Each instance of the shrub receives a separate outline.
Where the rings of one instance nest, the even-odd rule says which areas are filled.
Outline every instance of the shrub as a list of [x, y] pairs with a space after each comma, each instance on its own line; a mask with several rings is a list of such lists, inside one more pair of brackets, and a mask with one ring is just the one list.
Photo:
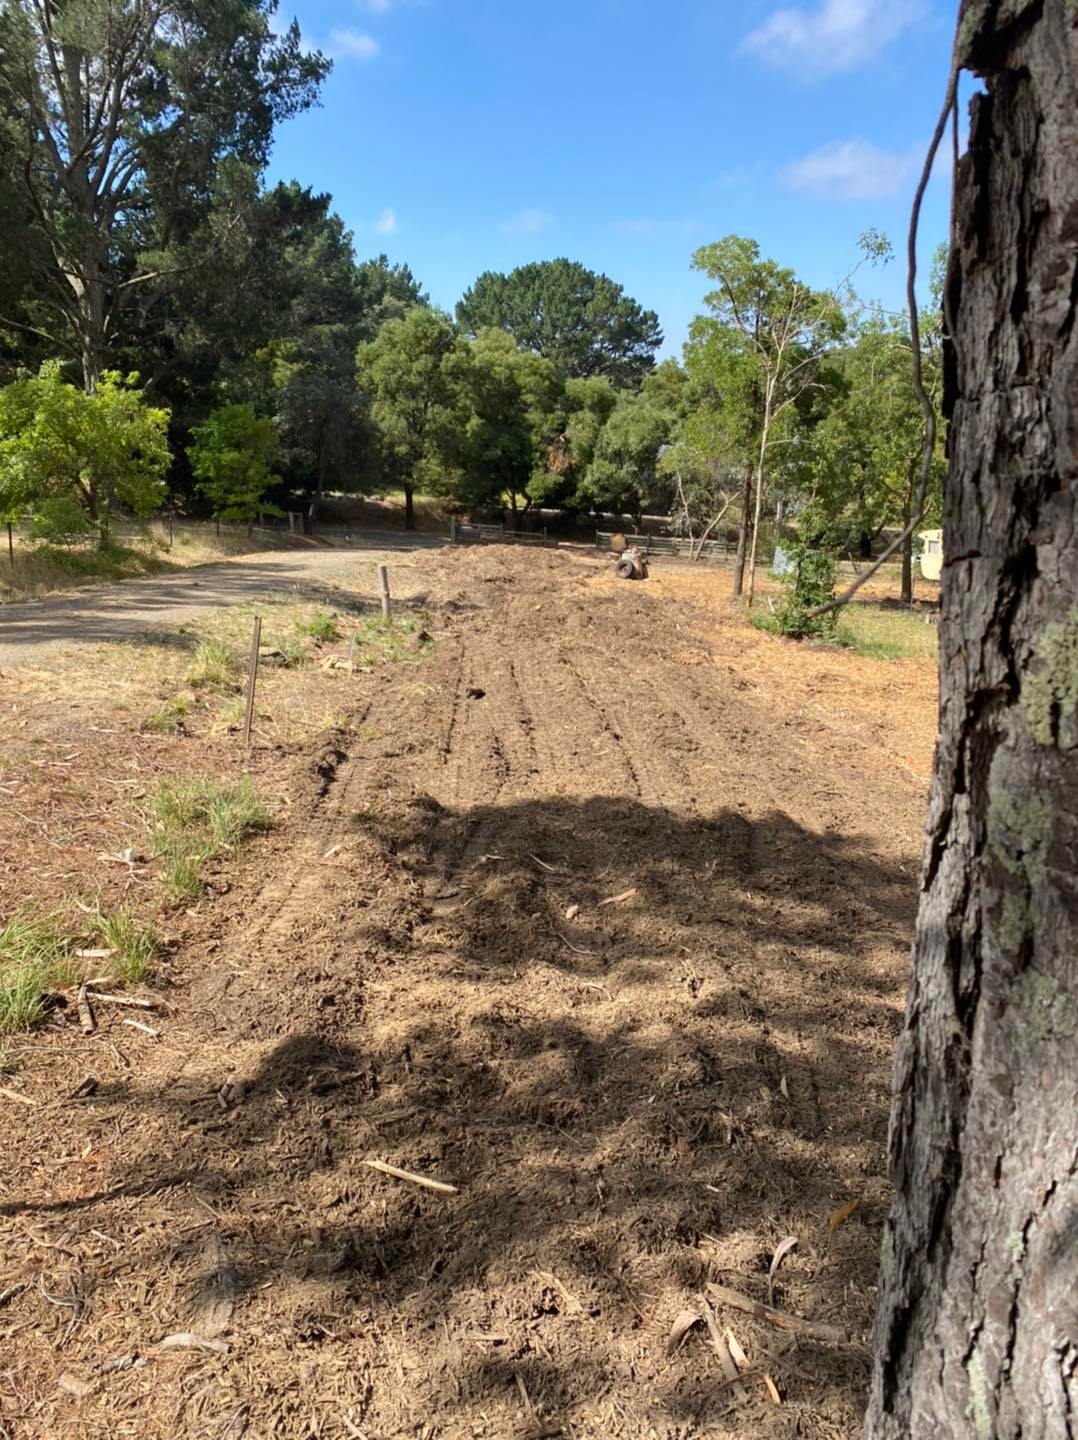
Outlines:
[[837, 560], [828, 552], [811, 548], [797, 542], [787, 550], [793, 567], [782, 579], [787, 592], [783, 602], [772, 617], [774, 630], [791, 638], [814, 636], [830, 638], [836, 633], [837, 615], [833, 610], [821, 616], [813, 613], [833, 598], [837, 574]]

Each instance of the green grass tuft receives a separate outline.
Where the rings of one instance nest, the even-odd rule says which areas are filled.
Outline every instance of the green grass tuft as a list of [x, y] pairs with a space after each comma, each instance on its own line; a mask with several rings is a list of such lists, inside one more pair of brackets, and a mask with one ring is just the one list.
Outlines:
[[203, 774], [169, 780], [160, 786], [150, 802], [151, 846], [163, 862], [162, 881], [167, 897], [176, 900], [197, 895], [202, 889], [201, 871], [207, 861], [224, 851], [237, 848], [248, 835], [269, 828], [269, 811], [247, 776], [232, 781]]
[[338, 640], [340, 635], [336, 616], [327, 613], [319, 609], [312, 617], [305, 621], [298, 622], [298, 628], [302, 634], [321, 641], [330, 642]]
[[67, 940], [53, 920], [24, 911], [15, 915], [0, 930], [0, 1032], [27, 1030], [39, 1020], [43, 1012], [43, 995], [48, 990], [71, 981], [75, 973], [69, 954]]
[[190, 711], [190, 702], [180, 696], [167, 701], [156, 712], [145, 719], [142, 726], [143, 730], [155, 733], [174, 733], [181, 728], [183, 719]]
[[199, 641], [195, 650], [193, 664], [187, 675], [187, 683], [193, 687], [229, 691], [237, 689], [242, 668], [239, 656], [221, 639], [208, 638]]
[[109, 968], [116, 977], [126, 983], [135, 984], [145, 979], [159, 944], [154, 928], [139, 922], [130, 910], [121, 910], [109, 916], [101, 916], [95, 928], [104, 946], [113, 952], [109, 959]]

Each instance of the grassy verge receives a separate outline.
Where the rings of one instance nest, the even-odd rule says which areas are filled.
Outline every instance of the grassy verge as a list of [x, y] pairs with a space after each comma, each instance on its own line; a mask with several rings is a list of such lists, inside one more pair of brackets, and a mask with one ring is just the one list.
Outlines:
[[936, 659], [938, 652], [938, 631], [935, 623], [926, 623], [926, 613], [857, 603], [847, 606], [840, 616], [838, 631], [838, 642], [867, 657], [885, 660], [912, 658]]
[[72, 938], [57, 917], [25, 911], [16, 914], [0, 930], [0, 1034], [29, 1030], [42, 1018], [47, 993], [77, 984], [90, 975], [104, 975], [113, 984], [137, 984], [146, 978], [159, 943], [153, 930], [128, 910], [96, 917], [83, 939], [108, 953], [80, 957], [78, 941]]
[[248, 777], [221, 779], [207, 774], [173, 778], [161, 785], [150, 800], [151, 847], [162, 862], [162, 884], [167, 897], [174, 901], [199, 895], [203, 887], [202, 872], [207, 862], [219, 854], [234, 850], [250, 835], [269, 827], [269, 811]]
[[[810, 637], [814, 644], [839, 646], [869, 658], [889, 661], [914, 658], [935, 659], [938, 653], [938, 632], [935, 624], [925, 620], [928, 613], [855, 602], [840, 612], [837, 627], [832, 635]], [[778, 636], [782, 634], [776, 616], [768, 610], [758, 609], [748, 618], [755, 629]]]

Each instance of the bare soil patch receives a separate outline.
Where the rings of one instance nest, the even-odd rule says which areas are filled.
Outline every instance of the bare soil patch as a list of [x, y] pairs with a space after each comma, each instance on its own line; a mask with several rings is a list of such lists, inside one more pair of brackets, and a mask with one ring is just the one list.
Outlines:
[[[86, 819], [51, 887], [84, 883], [100, 848], [130, 842], [146, 771], [198, 767], [250, 770], [275, 805], [276, 826], [235, 861], [213, 866], [211, 896], [163, 915], [171, 945], [155, 984], [157, 1040], [104, 1013], [101, 1033], [84, 1039], [64, 1011], [26, 1045], [3, 1112], [0, 1425], [17, 1436], [566, 1437], [851, 1437], [859, 1433], [880, 1226], [887, 1201], [884, 1155], [892, 1051], [902, 1012], [934, 705], [931, 674], [787, 645], [748, 629], [702, 581], [662, 571], [649, 585], [620, 584], [592, 557], [494, 548], [431, 554], [407, 587], [435, 642], [423, 664], [308, 676], [344, 700], [349, 720], [314, 746], [261, 745], [246, 762], [228, 735], [105, 738], [96, 781], [64, 757], [45, 708], [17, 711], [54, 795], [41, 844], [60, 844], [80, 784]], [[776, 1305], [853, 1331], [849, 1347], [804, 1341], [732, 1310], [719, 1315], [784, 1397], [776, 1406], [758, 1378], [738, 1398], [698, 1326], [670, 1356], [671, 1324], [711, 1280], [766, 1301], [773, 1249], [789, 1234], [800, 1238], [777, 1272]], [[372, 1157], [458, 1188], [438, 1193], [366, 1167]], [[152, 867], [107, 882], [156, 894]], [[101, 810], [105, 779], [120, 797], [112, 815]], [[102, 711], [88, 699], [81, 748]], [[9, 862], [7, 897], [28, 872]]]

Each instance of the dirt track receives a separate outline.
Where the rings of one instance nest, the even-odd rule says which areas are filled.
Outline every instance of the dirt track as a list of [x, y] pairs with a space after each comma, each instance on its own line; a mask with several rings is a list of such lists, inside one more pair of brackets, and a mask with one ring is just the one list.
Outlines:
[[0, 665], [32, 664], [49, 648], [64, 645], [121, 641], [143, 636], [147, 631], [197, 619], [199, 615], [224, 607], [258, 601], [267, 595], [297, 590], [332, 600], [331, 587], [356, 583], [357, 574], [379, 559], [409, 551], [422, 551], [438, 544], [438, 538], [384, 531], [365, 546], [263, 552], [112, 585], [100, 585], [0, 606]]
[[[733, 663], [698, 610], [656, 587], [615, 584], [594, 560], [495, 549], [439, 554], [429, 568], [435, 652], [422, 667], [367, 676], [352, 727], [297, 763], [286, 820], [231, 874], [229, 894], [176, 919], [180, 943], [160, 1046], [111, 1029], [131, 1072], [113, 1066], [89, 1099], [53, 1101], [105, 1063], [57, 1035], [26, 1072], [45, 1130], [12, 1158], [0, 1202], [6, 1249], [31, 1284], [0, 1313], [18, 1436], [565, 1437], [854, 1437], [859, 1431], [867, 1352], [795, 1340], [730, 1311], [719, 1316], [785, 1395], [776, 1408], [758, 1379], [737, 1399], [698, 1330], [670, 1358], [665, 1337], [709, 1279], [766, 1299], [769, 1257], [786, 1234], [800, 1239], [779, 1270], [774, 1303], [866, 1336], [886, 1189], [882, 1174], [891, 1052], [901, 1013], [923, 802], [923, 787], [866, 742], [850, 750], [839, 726], [800, 729]], [[432, 1193], [365, 1168], [370, 1156], [458, 1185], [457, 1195]], [[164, 1335], [192, 1329], [229, 1352], [150, 1349]], [[95, 1384], [83, 1400], [55, 1387], [64, 1370]], [[828, 1217], [850, 1199], [861, 1209], [832, 1233]], [[134, 1354], [138, 1360], [98, 1379], [92, 1366]]]

